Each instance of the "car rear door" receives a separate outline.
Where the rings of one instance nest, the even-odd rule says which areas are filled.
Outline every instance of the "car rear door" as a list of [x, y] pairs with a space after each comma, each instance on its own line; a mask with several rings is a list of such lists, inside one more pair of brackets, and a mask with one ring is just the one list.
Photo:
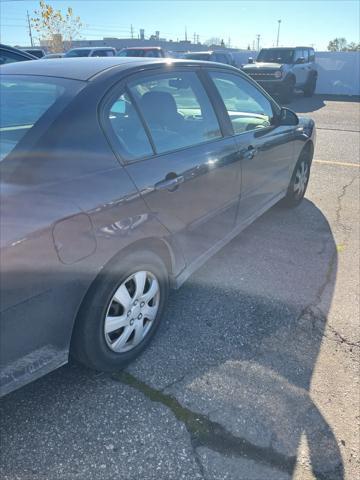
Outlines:
[[[201, 80], [200, 69], [186, 68], [180, 70], [167, 68], [135, 75], [128, 80], [127, 84], [117, 87], [110, 98], [107, 116], [115, 135], [115, 149], [125, 164], [127, 170], [153, 214], [164, 225], [183, 251], [186, 262], [190, 264], [229, 234], [234, 228], [238, 205], [241, 180], [241, 172], [237, 146], [234, 138], [227, 138], [221, 127], [216, 111]], [[136, 150], [135, 157], [129, 154], [129, 149]]]
[[277, 113], [276, 107], [262, 91], [242, 75], [228, 71], [210, 70], [209, 74], [224, 104], [237, 143], [242, 164], [242, 180], [240, 206], [237, 221], [241, 223], [250, 219], [255, 216], [282, 195], [288, 184], [293, 161], [293, 127], [279, 126], [274, 125], [274, 118]]

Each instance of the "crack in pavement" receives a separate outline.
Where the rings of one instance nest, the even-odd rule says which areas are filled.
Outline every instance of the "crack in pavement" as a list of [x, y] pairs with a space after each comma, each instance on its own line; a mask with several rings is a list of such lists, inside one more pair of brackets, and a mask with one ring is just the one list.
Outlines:
[[[312, 323], [313, 329], [317, 329], [321, 333], [324, 329], [323, 327], [325, 324], [336, 338], [331, 338], [324, 330], [323, 336], [334, 342], [356, 348], [360, 347], [360, 342], [351, 342], [341, 335], [335, 328], [328, 324], [327, 316], [323, 313], [319, 306], [321, 302], [323, 294], [330, 283], [333, 274], [337, 259], [337, 251], [335, 248], [330, 258], [330, 259], [324, 281], [317, 291], [315, 296], [316, 300], [304, 307], [297, 318], [297, 322], [300, 322], [302, 318], [308, 317]], [[337, 197], [336, 220], [336, 224], [343, 233], [344, 235], [344, 240], [340, 243], [343, 245], [347, 245], [351, 231], [351, 229], [341, 221], [342, 209], [342, 202], [348, 190], [356, 180], [360, 178], [359, 175], [355, 175], [350, 181], [342, 187], [341, 192]], [[317, 324], [321, 321], [321, 326]]]
[[[227, 457], [235, 457], [249, 459], [261, 464], [289, 474], [293, 474], [297, 459], [296, 456], [287, 456], [278, 452], [272, 447], [263, 447], [253, 444], [244, 438], [235, 436], [220, 424], [211, 420], [205, 415], [194, 412], [180, 403], [176, 398], [164, 391], [168, 386], [161, 390], [153, 388], [126, 371], [122, 371], [112, 375], [112, 379], [137, 390], [153, 402], [157, 402], [168, 408], [179, 422], [185, 426], [190, 436], [190, 441], [195, 461], [199, 468], [200, 473], [206, 478], [202, 461], [197, 451], [198, 447], [206, 447]], [[311, 322], [313, 326], [320, 334], [323, 330], [323, 326], [327, 323], [327, 317], [319, 307], [324, 293], [330, 283], [336, 264], [337, 252], [335, 248], [330, 258], [324, 281], [317, 290], [314, 301], [303, 308], [296, 321], [301, 321], [302, 316]], [[337, 198], [338, 205], [336, 211], [336, 224], [344, 234], [344, 245], [348, 242], [351, 231], [341, 220], [342, 208], [342, 202], [348, 189], [359, 176], [355, 176], [350, 182], [342, 187], [342, 191]], [[354, 347], [360, 346], [347, 340], [332, 327], [327, 325], [336, 338], [327, 339]], [[318, 480], [327, 480], [332, 472], [313, 472]], [[174, 385], [183, 379], [189, 372], [170, 384]]]
[[[211, 420], [206, 416], [200, 413], [196, 413], [181, 405], [179, 401], [174, 397], [150, 386], [135, 377], [126, 371], [121, 371], [111, 376], [112, 379], [137, 390], [153, 402], [160, 403], [169, 409], [180, 423], [185, 426], [190, 436], [190, 440], [195, 457], [195, 460], [199, 467], [202, 474], [205, 478], [203, 466], [196, 450], [200, 447], [206, 447], [227, 457], [239, 457], [253, 460], [260, 464], [270, 467], [289, 474], [293, 473], [296, 463], [296, 456], [287, 456], [278, 452], [271, 447], [262, 447], [255, 445], [243, 438], [235, 436], [220, 424]], [[318, 480], [327, 480], [329, 472], [324, 473], [320, 472], [314, 472]]]

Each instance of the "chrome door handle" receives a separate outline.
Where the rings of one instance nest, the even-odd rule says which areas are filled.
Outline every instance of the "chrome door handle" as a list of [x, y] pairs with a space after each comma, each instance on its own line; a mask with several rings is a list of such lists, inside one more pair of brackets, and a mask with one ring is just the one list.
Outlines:
[[155, 189], [158, 190], [164, 190], [175, 191], [179, 186], [181, 184], [184, 182], [184, 177], [180, 175], [181, 176], [175, 176], [173, 177], [168, 174], [165, 179], [155, 184]]
[[246, 151], [243, 156], [244, 158], [249, 160], [253, 159], [256, 155], [257, 153], [257, 149], [251, 145], [249, 145]]

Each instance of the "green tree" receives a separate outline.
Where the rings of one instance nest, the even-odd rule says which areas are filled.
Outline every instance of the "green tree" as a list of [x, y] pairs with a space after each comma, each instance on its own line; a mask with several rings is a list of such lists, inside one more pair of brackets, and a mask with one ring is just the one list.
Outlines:
[[348, 44], [346, 48], [347, 51], [360, 51], [360, 43], [356, 44], [355, 42], [352, 42]]
[[46, 41], [53, 52], [61, 52], [64, 48], [64, 44], [68, 47], [70, 47], [73, 39], [79, 35], [83, 25], [79, 16], [75, 16], [71, 7], [68, 7], [65, 13], [60, 10], [55, 10], [51, 5], [46, 3], [44, 0], [40, 0], [38, 9], [34, 11], [34, 16], [31, 20], [31, 23], [36, 32], [38, 32], [40, 40]]
[[346, 50], [347, 44], [347, 42], [345, 38], [341, 37], [342, 38], [336, 38], [333, 40], [329, 42], [328, 47], [327, 47], [329, 51], [342, 51]]

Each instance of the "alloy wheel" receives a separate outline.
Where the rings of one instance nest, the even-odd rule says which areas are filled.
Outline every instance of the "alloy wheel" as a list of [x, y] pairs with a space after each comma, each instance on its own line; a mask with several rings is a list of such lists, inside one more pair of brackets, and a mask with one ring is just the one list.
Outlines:
[[301, 198], [304, 194], [306, 189], [307, 184], [309, 175], [309, 167], [308, 163], [304, 160], [299, 163], [299, 164], [295, 174], [294, 185], [294, 192], [297, 198]]

